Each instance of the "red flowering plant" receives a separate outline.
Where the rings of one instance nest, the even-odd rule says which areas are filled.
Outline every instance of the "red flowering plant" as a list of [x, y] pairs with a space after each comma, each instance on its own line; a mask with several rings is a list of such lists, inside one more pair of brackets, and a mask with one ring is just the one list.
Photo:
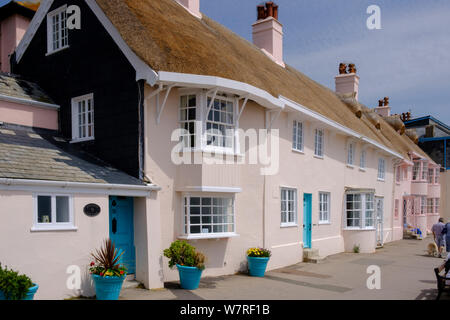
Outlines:
[[124, 252], [119, 253], [119, 250], [115, 246], [111, 239], [106, 239], [102, 247], [91, 254], [94, 259], [94, 261], [90, 263], [90, 273], [104, 277], [122, 277], [126, 275], [127, 270], [125, 266], [120, 263], [120, 259]]

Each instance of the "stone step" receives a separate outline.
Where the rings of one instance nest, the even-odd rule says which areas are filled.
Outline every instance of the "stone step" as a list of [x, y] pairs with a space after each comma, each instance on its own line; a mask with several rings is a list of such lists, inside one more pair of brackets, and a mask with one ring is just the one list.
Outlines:
[[139, 287], [140, 283], [138, 281], [134, 280], [125, 280], [123, 283], [123, 284], [122, 288], [127, 289], [131, 288], [135, 288]]
[[320, 257], [318, 249], [304, 249], [303, 252], [303, 261], [309, 263], [322, 263], [325, 259], [326, 258]]

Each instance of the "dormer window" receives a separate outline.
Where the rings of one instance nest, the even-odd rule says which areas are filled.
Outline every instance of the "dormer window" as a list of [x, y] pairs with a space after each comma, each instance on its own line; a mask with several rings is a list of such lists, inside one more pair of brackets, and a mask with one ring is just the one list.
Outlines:
[[68, 47], [68, 39], [67, 16], [66, 11], [68, 7], [65, 5], [47, 14], [47, 55], [64, 49]]

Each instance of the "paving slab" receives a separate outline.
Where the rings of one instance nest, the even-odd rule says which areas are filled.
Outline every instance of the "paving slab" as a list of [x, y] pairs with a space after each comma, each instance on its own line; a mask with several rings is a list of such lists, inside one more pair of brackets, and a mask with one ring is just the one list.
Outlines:
[[[437, 295], [437, 289], [436, 280], [433, 269], [443, 263], [444, 259], [427, 256], [426, 249], [432, 239], [420, 240], [403, 240], [390, 243], [379, 249], [373, 254], [365, 254], [343, 253], [327, 257], [323, 263], [319, 264], [300, 263], [295, 265], [267, 272], [265, 278], [254, 278], [244, 274], [202, 279], [199, 289], [191, 291], [181, 289], [178, 283], [174, 282], [166, 283], [164, 289], [154, 290], [149, 290], [137, 288], [127, 288], [122, 290], [120, 299], [125, 300], [318, 300], [434, 300]], [[381, 289], [371, 289], [367, 288], [368, 271], [369, 266], [379, 266], [381, 274]], [[450, 295], [443, 294], [441, 300], [450, 300]]]

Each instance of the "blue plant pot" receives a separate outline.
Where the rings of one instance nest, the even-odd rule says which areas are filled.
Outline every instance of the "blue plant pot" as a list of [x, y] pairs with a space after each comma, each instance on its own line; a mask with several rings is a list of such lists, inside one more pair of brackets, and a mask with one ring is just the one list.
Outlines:
[[118, 300], [122, 288], [123, 282], [127, 276], [117, 277], [108, 277], [110, 276], [105, 277], [93, 274], [92, 276], [94, 281], [96, 296], [97, 300]]
[[257, 277], [264, 277], [265, 271], [270, 258], [268, 257], [251, 257], [247, 256], [248, 263], [248, 267], [250, 276]]
[[[34, 284], [33, 284], [34, 286], [29, 289], [27, 294], [26, 295], [22, 300], [33, 300], [36, 293], [39, 287], [38, 285]], [[0, 290], [0, 300], [7, 300], [3, 292], [3, 291]]]
[[179, 272], [180, 282], [180, 284], [183, 289], [190, 290], [194, 290], [198, 288], [203, 270], [199, 269], [200, 268], [183, 266], [177, 264], [177, 268]]

